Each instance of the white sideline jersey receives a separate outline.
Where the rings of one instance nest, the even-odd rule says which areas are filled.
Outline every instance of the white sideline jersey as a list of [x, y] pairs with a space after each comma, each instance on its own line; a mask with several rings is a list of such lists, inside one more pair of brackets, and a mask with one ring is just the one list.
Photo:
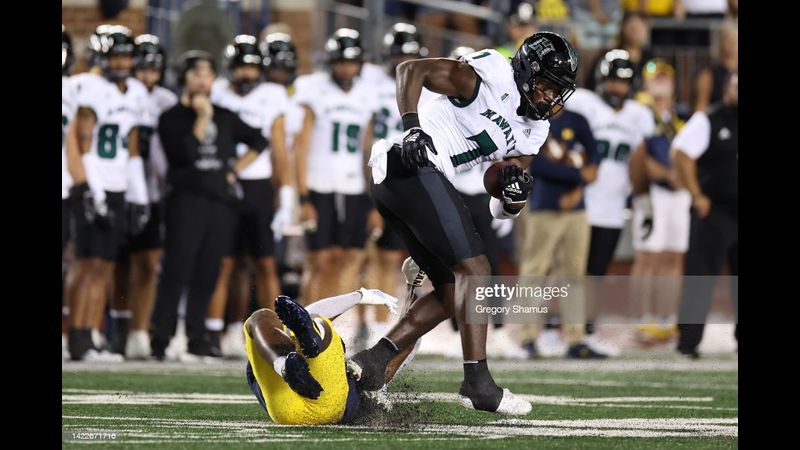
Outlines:
[[[396, 80], [382, 71], [373, 75], [374, 78], [372, 82], [378, 87], [378, 92], [380, 107], [375, 118], [375, 126], [374, 135], [376, 139], [393, 138], [404, 133], [402, 120], [397, 103], [396, 92]], [[423, 87], [418, 104], [418, 109], [431, 100], [439, 96], [439, 94], [434, 93]]]
[[74, 119], [77, 108], [76, 90], [74, 80], [69, 77], [62, 76], [62, 199], [66, 199], [69, 195], [69, 190], [73, 184], [73, 180], [67, 168], [67, 160], [66, 145], [68, 128]]
[[308, 166], [307, 183], [309, 189], [321, 193], [338, 193], [351, 195], [364, 193], [366, 189], [364, 174], [364, 135], [370, 122], [379, 109], [376, 87], [361, 77], [356, 78], [351, 89], [347, 92], [342, 91], [327, 72], [319, 72], [302, 76], [295, 81], [296, 91], [293, 99], [299, 105], [309, 107], [315, 116], [310, 147], [308, 153]]
[[598, 145], [598, 149], [602, 157], [599, 167], [596, 181], [588, 185], [585, 190], [585, 200], [588, 218], [591, 225], [610, 228], [622, 228], [624, 224], [624, 211], [627, 198], [631, 191], [628, 172], [628, 160], [630, 155], [643, 141], [654, 133], [655, 123], [653, 115], [649, 108], [637, 101], [630, 99], [625, 100], [622, 109], [616, 111], [597, 94], [589, 90], [580, 88], [568, 99], [565, 106], [569, 110], [582, 114], [587, 120]]
[[[213, 82], [210, 100], [214, 103], [234, 112], [247, 124], [262, 131], [264, 138], [270, 139], [272, 125], [277, 118], [285, 114], [288, 106], [288, 96], [284, 87], [276, 83], [266, 82], [260, 84], [245, 96], [238, 95], [231, 89], [229, 80], [221, 78]], [[272, 176], [271, 152], [265, 148], [252, 163], [238, 173], [238, 177], [242, 179], [266, 179]], [[247, 144], [238, 143], [237, 148], [237, 155], [241, 158], [248, 150]]]
[[151, 204], [159, 201], [161, 197], [161, 186], [159, 180], [165, 179], [167, 168], [166, 157], [157, 131], [158, 127], [158, 119], [162, 112], [174, 106], [178, 101], [177, 96], [168, 89], [157, 85], [147, 94], [139, 123], [139, 142], [140, 153], [144, 163], [148, 194]]
[[130, 131], [138, 125], [146, 101], [147, 91], [144, 85], [136, 79], [130, 77], [125, 81], [127, 88], [125, 93], [121, 92], [117, 85], [99, 76], [88, 76], [80, 79], [77, 88], [78, 106], [93, 109], [97, 119], [94, 127], [91, 148], [97, 154], [97, 185], [108, 192], [125, 192], [127, 187], [127, 164], [129, 159], [128, 138]]

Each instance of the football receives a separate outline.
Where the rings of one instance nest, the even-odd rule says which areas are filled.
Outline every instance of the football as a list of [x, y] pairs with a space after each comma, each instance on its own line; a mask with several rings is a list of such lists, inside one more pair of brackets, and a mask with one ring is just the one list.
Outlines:
[[487, 193], [496, 198], [501, 198], [501, 193], [502, 187], [500, 181], [500, 173], [502, 169], [515, 164], [510, 161], [500, 161], [493, 164], [485, 171], [483, 179], [485, 189]]

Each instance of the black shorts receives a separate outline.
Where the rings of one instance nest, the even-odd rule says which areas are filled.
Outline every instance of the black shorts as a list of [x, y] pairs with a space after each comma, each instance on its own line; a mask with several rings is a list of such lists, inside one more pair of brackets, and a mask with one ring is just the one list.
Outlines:
[[69, 199], [62, 199], [62, 204], [61, 208], [62, 216], [62, 256], [69, 240], [70, 234], [70, 203]]
[[164, 242], [163, 204], [161, 203], [151, 204], [150, 214], [150, 218], [142, 233], [138, 235], [130, 235], [126, 236], [127, 243], [125, 251], [133, 253], [140, 251], [158, 249], [163, 248]]
[[422, 167], [415, 173], [410, 173], [403, 168], [398, 152], [392, 149], [387, 156], [387, 177], [382, 183], [372, 186], [372, 193], [378, 210], [388, 224], [402, 238], [411, 256], [435, 284], [455, 283], [452, 267], [459, 261], [484, 254], [484, 244], [476, 231], [468, 209], [458, 192], [442, 173], [434, 167]]
[[306, 241], [309, 250], [314, 251], [323, 250], [331, 247], [352, 248], [361, 248], [365, 246], [367, 235], [366, 228], [368, 215], [373, 206], [368, 194], [358, 194], [352, 195], [333, 193], [321, 193], [310, 191], [310, 201], [316, 210], [318, 218], [316, 231], [306, 233]]
[[587, 264], [587, 273], [591, 276], [604, 276], [612, 260], [618, 244], [622, 229], [618, 228], [609, 228], [596, 226], [592, 226], [591, 230], [590, 247]]
[[272, 257], [275, 253], [274, 235], [271, 226], [274, 215], [274, 206], [275, 202], [274, 189], [270, 179], [260, 179], [256, 180], [240, 180], [244, 196], [238, 212], [230, 249], [226, 256], [250, 256], [254, 258]]
[[123, 238], [125, 218], [124, 193], [106, 191], [106, 198], [109, 214], [112, 218], [108, 227], [102, 227], [95, 222], [88, 222], [85, 216], [83, 202], [76, 198], [72, 199], [72, 207], [75, 224], [75, 254], [77, 259], [94, 258], [100, 258], [110, 262], [115, 262]]
[[402, 239], [392, 228], [388, 223], [385, 223], [382, 235], [377, 241], [376, 243], [379, 249], [383, 250], [398, 251], [405, 250], [405, 245]]

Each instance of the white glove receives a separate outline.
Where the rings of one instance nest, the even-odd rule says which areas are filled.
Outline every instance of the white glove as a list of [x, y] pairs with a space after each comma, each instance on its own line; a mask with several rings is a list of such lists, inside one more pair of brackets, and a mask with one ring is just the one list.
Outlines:
[[282, 186], [279, 191], [280, 206], [274, 216], [271, 227], [276, 242], [281, 240], [285, 229], [293, 224], [292, 212], [295, 204], [295, 191], [293, 187], [289, 186]]
[[496, 219], [496, 218], [492, 220], [491, 225], [492, 229], [494, 229], [497, 237], [502, 238], [508, 235], [512, 231], [513, 227], [513, 221], [506, 219]]
[[393, 315], [398, 315], [397, 308], [399, 300], [393, 296], [389, 295], [378, 289], [367, 289], [362, 287], [357, 291], [362, 294], [362, 298], [359, 304], [366, 305], [385, 305]]

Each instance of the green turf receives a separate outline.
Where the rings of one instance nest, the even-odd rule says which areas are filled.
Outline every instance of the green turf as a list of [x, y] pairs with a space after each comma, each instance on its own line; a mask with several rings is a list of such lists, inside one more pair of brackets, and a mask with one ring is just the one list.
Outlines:
[[[484, 435], [481, 427], [506, 417], [468, 410], [453, 402], [424, 400], [414, 403], [397, 403], [391, 412], [373, 418], [365, 425], [342, 427], [285, 427], [273, 425], [252, 396], [238, 365], [229, 365], [227, 370], [204, 371], [202, 367], [189, 370], [161, 371], [155, 363], [152, 369], [137, 371], [62, 371], [62, 425], [64, 448], [83, 447], [88, 441], [73, 440], [72, 433], [95, 431], [117, 432], [117, 439], [90, 442], [116, 448], [287, 448], [410, 448], [527, 448], [533, 446], [544, 448], [734, 448], [739, 444], [736, 436], [703, 436], [700, 431], [689, 437], [516, 436], [503, 434], [503, 430], [527, 430], [528, 426], [508, 427], [504, 424], [491, 424], [491, 431]], [[665, 371], [661, 370], [621, 371], [586, 370], [582, 371], [540, 370], [494, 370], [501, 385], [521, 394], [589, 399], [601, 397], [711, 397], [710, 401], [693, 402], [689, 400], [610, 404], [543, 404], [535, 402], [533, 412], [523, 419], [556, 421], [586, 419], [666, 418], [707, 419], [738, 418], [738, 371]], [[420, 368], [400, 374], [391, 387], [394, 392], [429, 392], [452, 393], [457, 391], [461, 377], [460, 371], [426, 367], [421, 363]], [[115, 399], [147, 394], [177, 394], [160, 404], [118, 404]], [[173, 399], [185, 398], [185, 394], [218, 394], [223, 396], [203, 403], [182, 403]], [[94, 403], [69, 403], [82, 394], [106, 394]], [[429, 427], [464, 425], [440, 430]], [[552, 429], [566, 425], [554, 422]]]

